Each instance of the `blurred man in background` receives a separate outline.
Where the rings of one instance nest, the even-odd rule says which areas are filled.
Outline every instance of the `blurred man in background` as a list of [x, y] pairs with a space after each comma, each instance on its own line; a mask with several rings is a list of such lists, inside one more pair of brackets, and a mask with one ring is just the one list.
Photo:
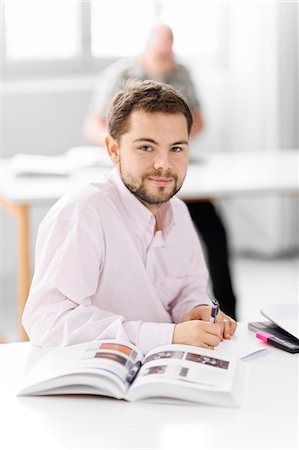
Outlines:
[[[191, 138], [195, 138], [201, 131], [203, 127], [203, 120], [196, 91], [187, 69], [183, 65], [176, 62], [173, 50], [173, 35], [171, 29], [166, 25], [160, 24], [153, 29], [144, 52], [141, 56], [133, 59], [122, 60], [110, 66], [102, 72], [85, 123], [85, 133], [90, 142], [100, 146], [104, 146], [107, 131], [106, 118], [107, 109], [112, 98], [124, 85], [128, 79], [143, 80], [151, 79], [172, 85], [183, 94], [188, 103], [193, 115], [193, 123]], [[213, 204], [209, 201], [187, 203], [188, 209], [205, 245], [213, 291], [215, 296], [221, 304], [221, 309], [232, 318], [236, 318], [236, 300], [232, 285], [229, 263], [229, 259], [226, 232], [222, 221]]]

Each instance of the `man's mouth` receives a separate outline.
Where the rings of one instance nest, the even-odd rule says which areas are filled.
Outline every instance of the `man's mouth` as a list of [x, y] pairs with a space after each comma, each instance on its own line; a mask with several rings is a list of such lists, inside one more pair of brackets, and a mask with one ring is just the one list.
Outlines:
[[154, 184], [158, 186], [166, 186], [170, 184], [173, 180], [173, 178], [157, 177], [152, 176], [148, 177], [148, 180]]

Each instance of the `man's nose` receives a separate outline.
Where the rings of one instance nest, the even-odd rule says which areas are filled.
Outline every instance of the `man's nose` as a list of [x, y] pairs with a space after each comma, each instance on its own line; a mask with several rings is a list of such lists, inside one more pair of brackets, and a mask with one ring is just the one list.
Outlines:
[[168, 154], [164, 155], [162, 155], [160, 154], [154, 161], [154, 166], [155, 170], [163, 169], [164, 170], [168, 170], [172, 168], [172, 165]]

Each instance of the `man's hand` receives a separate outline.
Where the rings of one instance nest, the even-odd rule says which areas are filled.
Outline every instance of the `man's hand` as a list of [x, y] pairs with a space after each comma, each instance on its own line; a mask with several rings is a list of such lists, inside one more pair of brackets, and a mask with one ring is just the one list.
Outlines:
[[[216, 322], [214, 322], [220, 326], [220, 336], [221, 342], [223, 339], [231, 339], [235, 332], [237, 327], [236, 321], [229, 316], [225, 314], [220, 310], [216, 317]], [[184, 315], [182, 319], [182, 322], [193, 320], [200, 320], [209, 322], [211, 313], [211, 306], [205, 305], [199, 305]]]
[[220, 325], [215, 323], [215, 324], [210, 323], [206, 321], [196, 320], [192, 320], [180, 323], [175, 325], [174, 330], [172, 344], [179, 344], [192, 345], [210, 349], [212, 349], [218, 345], [221, 341], [220, 334]]

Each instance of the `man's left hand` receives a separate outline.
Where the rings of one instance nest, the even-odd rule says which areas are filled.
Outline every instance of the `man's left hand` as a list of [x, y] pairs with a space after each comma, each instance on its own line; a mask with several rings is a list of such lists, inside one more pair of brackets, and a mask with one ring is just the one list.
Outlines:
[[[224, 313], [220, 309], [217, 315], [215, 323], [220, 325], [221, 336], [221, 340], [226, 339], [231, 339], [235, 332], [237, 327], [236, 321], [229, 316]], [[209, 322], [211, 314], [211, 306], [205, 305], [199, 305], [192, 309], [182, 317], [182, 322], [193, 320], [201, 320]]]

